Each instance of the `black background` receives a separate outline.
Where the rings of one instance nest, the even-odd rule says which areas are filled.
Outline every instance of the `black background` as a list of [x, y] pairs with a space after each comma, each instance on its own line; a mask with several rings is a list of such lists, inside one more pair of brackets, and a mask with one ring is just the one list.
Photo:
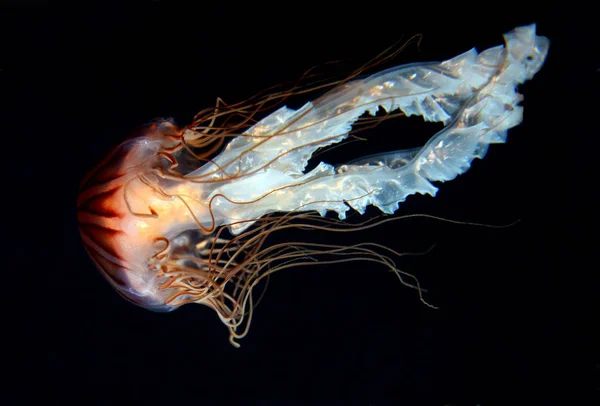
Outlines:
[[[1, 7], [2, 58], [0, 66], [5, 218], [3, 283], [5, 324], [3, 403], [67, 404], [324, 404], [407, 405], [593, 404], [597, 396], [597, 350], [592, 333], [597, 320], [596, 273], [593, 215], [595, 184], [591, 179], [597, 160], [598, 35], [586, 17], [594, 12], [573, 4], [527, 12], [512, 10], [522, 5], [493, 3], [473, 8], [447, 3], [445, 7], [405, 2], [278, 2], [271, 5], [164, 1], [68, 3], [12, 1]], [[328, 71], [343, 76], [395, 43], [422, 33], [420, 46], [413, 42], [385, 67], [409, 62], [448, 59], [475, 46], [480, 50], [503, 43], [500, 34], [532, 21], [552, 41], [547, 63], [532, 81], [521, 87], [525, 109], [524, 123], [510, 131], [507, 145], [492, 145], [487, 156], [458, 179], [441, 185], [437, 197], [411, 196], [396, 214], [424, 213], [456, 220], [503, 226], [521, 220], [507, 229], [467, 226], [422, 219], [399, 221], [338, 242], [378, 241], [402, 252], [419, 252], [435, 246], [427, 255], [401, 259], [400, 268], [417, 276], [428, 292], [425, 298], [440, 309], [430, 309], [385, 270], [363, 264], [294, 269], [273, 276], [240, 350], [232, 347], [216, 314], [204, 307], [190, 305], [169, 314], [155, 314], [121, 300], [95, 269], [80, 243], [75, 216], [75, 202], [79, 181], [107, 152], [140, 125], [158, 117], [172, 117], [183, 126], [196, 111], [213, 105], [218, 95], [228, 102], [240, 101], [269, 86], [297, 79], [305, 70], [328, 61], [341, 61]], [[395, 120], [367, 134], [368, 142], [350, 144], [318, 158], [336, 164], [370, 153], [420, 145], [440, 127], [414, 118]]]

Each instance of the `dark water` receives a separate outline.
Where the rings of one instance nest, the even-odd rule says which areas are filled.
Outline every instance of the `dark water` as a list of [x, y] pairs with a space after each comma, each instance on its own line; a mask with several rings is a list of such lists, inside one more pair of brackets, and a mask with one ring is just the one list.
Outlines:
[[[5, 233], [4, 257], [5, 325], [4, 370], [11, 377], [1, 394], [8, 404], [155, 404], [330, 404], [399, 405], [591, 404], [598, 397], [597, 352], [590, 351], [597, 312], [594, 253], [593, 200], [596, 147], [597, 34], [585, 21], [586, 10], [565, 7], [530, 13], [503, 11], [430, 10], [432, 5], [372, 2], [359, 4], [281, 3], [269, 7], [223, 3], [193, 6], [164, 1], [139, 1], [125, 6], [117, 2], [82, 2], [79, 6], [54, 2], [13, 2], [0, 6], [2, 102], [5, 218], [9, 220]], [[83, 249], [77, 230], [75, 204], [78, 184], [89, 169], [139, 125], [164, 116], [186, 125], [196, 111], [213, 105], [218, 96], [229, 102], [239, 101], [267, 87], [298, 78], [306, 69], [330, 61], [342, 61], [322, 70], [344, 75], [396, 42], [422, 33], [420, 47], [413, 43], [385, 67], [409, 62], [446, 59], [476, 46], [481, 50], [502, 43], [502, 33], [533, 21], [552, 42], [546, 65], [524, 87], [525, 122], [510, 131], [506, 145], [492, 145], [485, 160], [475, 162], [468, 173], [441, 186], [437, 197], [411, 196], [397, 214], [424, 213], [456, 220], [498, 225], [517, 224], [506, 228], [464, 226], [423, 219], [401, 221], [335, 242], [343, 244], [377, 240], [403, 252], [422, 252], [435, 245], [428, 255], [399, 259], [398, 267], [418, 277], [436, 311], [422, 304], [414, 291], [402, 286], [388, 271], [362, 263], [290, 270], [273, 276], [240, 350], [229, 345], [226, 330], [211, 309], [191, 305], [167, 314], [150, 313], [121, 299], [101, 277]], [[364, 134], [368, 142], [351, 144], [318, 158], [335, 164], [373, 153], [420, 145], [440, 127], [413, 119], [399, 119]], [[289, 101], [294, 109], [307, 100], [300, 98]], [[278, 235], [279, 242], [298, 235]]]

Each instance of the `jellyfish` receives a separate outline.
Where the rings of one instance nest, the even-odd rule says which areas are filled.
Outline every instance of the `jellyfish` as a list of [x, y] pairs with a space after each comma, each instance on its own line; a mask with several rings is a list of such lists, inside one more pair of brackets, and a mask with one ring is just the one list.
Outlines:
[[[433, 182], [446, 182], [467, 171], [473, 159], [483, 158], [490, 144], [506, 142], [507, 130], [524, 119], [517, 87], [540, 70], [548, 53], [549, 39], [535, 35], [535, 25], [519, 27], [504, 35], [505, 44], [478, 53], [475, 48], [447, 61], [401, 65], [361, 78], [351, 76], [337, 83], [320, 97], [295, 111], [282, 105], [288, 95], [304, 93], [298, 89], [262, 95], [230, 106], [219, 100], [216, 106], [198, 113], [190, 125], [180, 128], [169, 120], [157, 120], [120, 145], [83, 180], [76, 204], [79, 230], [87, 252], [107, 281], [125, 298], [135, 304], [156, 311], [170, 311], [190, 302], [212, 307], [228, 330], [233, 345], [247, 334], [255, 302], [252, 290], [272, 273], [288, 268], [309, 265], [317, 261], [341, 262], [355, 260], [381, 264], [395, 272], [403, 283], [420, 291], [418, 283], [396, 268], [393, 257], [398, 253], [382, 245], [368, 243], [346, 246], [305, 241], [268, 244], [268, 237], [275, 232], [291, 229], [337, 232], [360, 231], [377, 223], [348, 224], [344, 221], [349, 210], [362, 214], [370, 204], [386, 215], [393, 215], [409, 194], [436, 194]], [[308, 162], [315, 152], [348, 139], [361, 116], [374, 117], [380, 108], [389, 114], [421, 116], [425, 121], [441, 122], [445, 126], [422, 147], [381, 153], [336, 166], [323, 162], [306, 171]], [[328, 211], [337, 214], [337, 219], [327, 216]]]

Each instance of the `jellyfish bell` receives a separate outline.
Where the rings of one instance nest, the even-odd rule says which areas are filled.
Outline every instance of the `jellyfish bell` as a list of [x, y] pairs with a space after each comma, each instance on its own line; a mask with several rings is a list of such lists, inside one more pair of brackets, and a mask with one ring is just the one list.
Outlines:
[[[469, 169], [472, 159], [483, 158], [490, 144], [506, 142], [507, 130], [522, 122], [521, 96], [515, 88], [535, 75], [545, 60], [549, 44], [546, 38], [535, 35], [535, 25], [517, 28], [504, 36], [506, 45], [479, 52], [472, 50], [444, 62], [412, 64], [392, 68], [361, 79], [349, 80], [295, 111], [283, 106], [256, 122], [255, 118], [275, 96], [269, 95], [255, 101], [228, 106], [218, 102], [217, 108], [196, 116], [192, 124], [181, 129], [168, 120], [159, 120], [116, 148], [82, 183], [77, 205], [79, 227], [86, 249], [106, 279], [123, 296], [135, 304], [157, 311], [169, 311], [187, 303], [201, 303], [214, 309], [229, 330], [232, 344], [247, 333], [253, 306], [252, 292], [259, 282], [274, 272], [291, 267], [314, 264], [315, 259], [328, 262], [365, 261], [384, 265], [398, 276], [401, 282], [421, 292], [417, 281], [397, 268], [393, 259], [400, 254], [382, 245], [368, 243], [346, 246], [305, 241], [269, 245], [265, 242], [273, 232], [292, 228], [335, 232], [360, 231], [375, 223], [348, 225], [343, 222], [351, 208], [362, 215], [370, 204], [391, 215], [410, 194], [436, 194], [437, 188], [431, 183], [449, 181]], [[336, 167], [324, 162], [307, 171], [307, 163], [316, 151], [347, 139], [358, 119], [365, 113], [373, 115], [381, 108], [445, 124], [422, 148], [386, 152], [361, 158]], [[337, 213], [339, 221], [324, 216], [329, 212]]]
[[144, 230], [150, 227], [157, 214], [152, 207], [155, 192], [144, 181], [146, 177], [151, 177], [151, 170], [161, 164], [160, 151], [175, 143], [172, 138], [175, 128], [169, 121], [162, 121], [145, 127], [132, 137], [118, 146], [82, 181], [77, 204], [77, 215], [80, 231], [86, 250], [104, 277], [123, 297], [137, 305], [157, 311], [168, 311], [173, 309], [160, 299], [154, 279], [154, 273], [148, 271], [146, 261], [157, 250], [151, 236]]

